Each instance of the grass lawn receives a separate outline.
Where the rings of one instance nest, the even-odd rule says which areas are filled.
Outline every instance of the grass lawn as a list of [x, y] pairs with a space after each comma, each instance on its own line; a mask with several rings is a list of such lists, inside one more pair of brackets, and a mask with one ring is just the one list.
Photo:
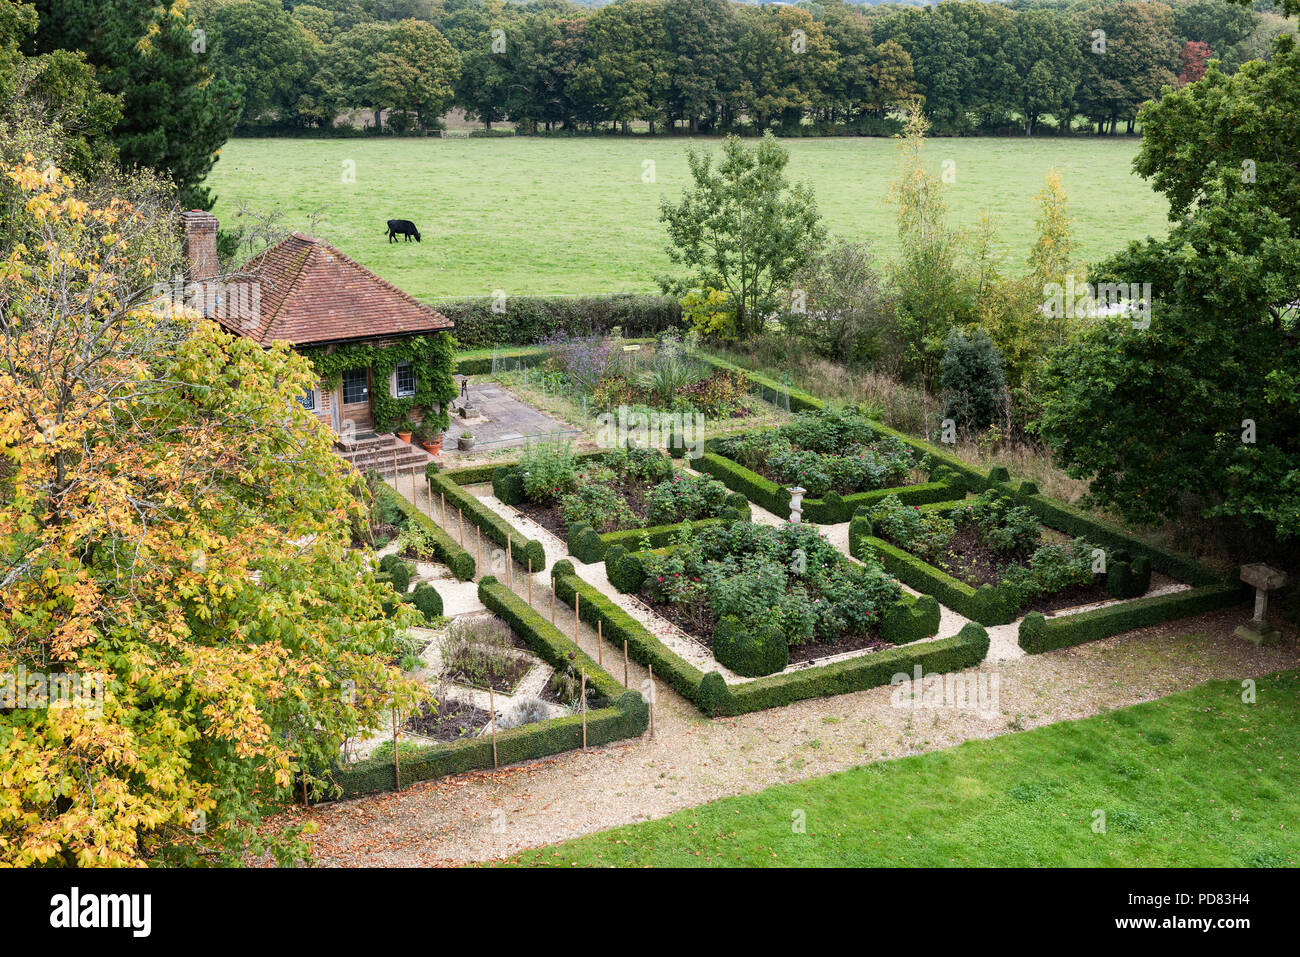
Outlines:
[[[967, 743], [950, 750], [869, 765], [846, 772], [719, 801], [648, 822], [529, 852], [515, 860], [526, 865], [964, 866], [1296, 866], [1300, 861], [1300, 672], [1289, 671], [1257, 680], [1257, 703], [1243, 704], [1241, 683], [1215, 682], [1166, 698], [1088, 719]], [[1106, 811], [1106, 833], [1093, 832], [1094, 811]], [[806, 815], [806, 834], [791, 833], [797, 811]]]
[[[518, 139], [236, 139], [227, 143], [208, 182], [219, 198], [214, 212], [226, 223], [242, 200], [260, 210], [284, 209], [286, 226], [305, 229], [310, 212], [324, 211], [320, 235], [398, 286], [426, 301], [494, 294], [585, 294], [657, 290], [653, 277], [668, 267], [658, 209], [661, 197], [677, 198], [688, 180], [686, 139]], [[1022, 263], [1032, 241], [1036, 211], [1033, 199], [1050, 167], [1061, 171], [1085, 260], [1120, 249], [1130, 240], [1166, 232], [1167, 202], [1130, 170], [1138, 140], [1081, 137], [1070, 139], [971, 138], [931, 140], [928, 150], [936, 174], [945, 160], [953, 160], [956, 180], [947, 190], [952, 222], [972, 227], [986, 210], [996, 218], [1012, 265]], [[790, 176], [811, 183], [831, 234], [873, 241], [887, 257], [895, 245], [894, 209], [885, 202], [895, 165], [894, 141], [884, 138], [783, 140], [791, 155]], [[413, 219], [423, 234], [423, 243], [388, 245], [385, 222], [391, 218]], [[654, 183], [642, 182], [646, 160], [654, 162]], [[355, 170], [355, 183], [342, 182], [346, 162]], [[716, 151], [719, 139], [696, 141]]]

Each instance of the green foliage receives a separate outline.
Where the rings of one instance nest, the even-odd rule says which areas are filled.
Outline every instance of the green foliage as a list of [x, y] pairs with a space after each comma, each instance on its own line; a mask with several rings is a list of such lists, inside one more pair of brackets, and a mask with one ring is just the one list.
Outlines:
[[694, 184], [676, 205], [665, 199], [661, 205], [661, 220], [666, 224], [669, 241], [667, 249], [670, 260], [688, 270], [686, 277], [660, 279], [663, 290], [699, 288], [725, 290], [734, 306], [733, 323], [737, 335], [743, 339], [761, 332], [768, 316], [778, 305], [778, 294], [805, 265], [825, 238], [811, 191], [802, 185], [790, 187], [783, 173], [790, 156], [768, 133], [752, 151], [734, 136], [723, 143], [722, 158], [715, 169], [712, 156], [692, 151], [688, 158]]
[[121, 98], [122, 114], [111, 135], [125, 167], [148, 167], [169, 176], [177, 188], [182, 208], [210, 208], [215, 198], [203, 183], [234, 127], [240, 108], [239, 89], [222, 77], [214, 77], [203, 56], [194, 49], [196, 23], [184, 5], [161, 5], [142, 0], [38, 0], [39, 25], [34, 44], [39, 54], [57, 50], [80, 51], [94, 68], [102, 91]]
[[[681, 325], [681, 311], [673, 297], [635, 294], [582, 297], [543, 297], [511, 296], [506, 312], [493, 312], [491, 300], [445, 302], [437, 305], [438, 310], [455, 323], [457, 341], [463, 348], [472, 349], [503, 344], [524, 344], [541, 343], [562, 332], [577, 335], [606, 334], [617, 327], [625, 337], [653, 336]], [[492, 372], [490, 354], [481, 368], [459, 370], [467, 374]]]
[[1029, 613], [1021, 623], [1019, 631], [1019, 644], [1027, 653], [1034, 654], [1096, 640], [1136, 629], [1205, 613], [1238, 604], [1243, 597], [1239, 584], [1220, 584], [1204, 586], [1186, 591], [1137, 599], [1120, 604], [1050, 619], [1036, 612]]
[[784, 634], [775, 624], [744, 621], [734, 616], [726, 616], [719, 621], [713, 635], [712, 650], [718, 662], [740, 676], [757, 677], [782, 671], [788, 664], [788, 643]]
[[371, 486], [377, 508], [381, 513], [400, 516], [400, 520], [391, 523], [399, 526], [416, 527], [422, 530], [424, 539], [431, 541], [434, 557], [446, 564], [459, 581], [466, 581], [472, 578], [475, 572], [475, 557], [461, 547], [452, 537], [415, 506], [382, 481]]
[[580, 595], [580, 615], [591, 625], [602, 622], [604, 638], [621, 651], [625, 640], [632, 659], [653, 665], [655, 674], [710, 716], [743, 714], [810, 698], [840, 694], [888, 684], [896, 673], [909, 673], [918, 665], [927, 671], [959, 670], [980, 663], [988, 652], [988, 635], [979, 625], [967, 624], [957, 636], [903, 648], [890, 649], [832, 664], [761, 678], [739, 685], [727, 685], [716, 671], [705, 675], [679, 657], [607, 596], [575, 575], [570, 561], [560, 561], [553, 568], [553, 580], [558, 598], [570, 604]]
[[946, 341], [940, 368], [940, 382], [943, 392], [943, 417], [952, 419], [961, 430], [980, 432], [1002, 420], [1006, 413], [1006, 381], [1002, 357], [989, 335], [978, 326], [969, 337], [960, 330], [953, 330]]
[[[370, 367], [376, 387], [373, 391], [375, 429], [380, 432], [390, 432], [411, 424], [413, 413], [423, 415], [423, 424], [430, 429], [445, 430], [449, 424], [449, 404], [459, 394], [453, 375], [456, 342], [446, 333], [411, 337], [383, 347], [368, 343], [347, 344], [319, 349], [304, 349], [321, 379], [329, 387], [336, 386], [345, 370]], [[394, 397], [386, 386], [395, 368], [401, 362], [412, 362], [415, 376], [415, 395], [408, 397]]]
[[648, 522], [655, 526], [684, 521], [692, 521], [717, 516], [728, 503], [728, 491], [725, 485], [713, 478], [680, 473], [650, 489], [646, 497]]
[[[648, 725], [648, 707], [640, 692], [626, 690], [566, 636], [491, 575], [486, 576], [479, 582], [478, 596], [487, 608], [508, 624], [515, 634], [522, 638], [531, 650], [556, 668], [578, 668], [586, 671], [589, 693], [595, 698], [585, 717], [586, 742], [589, 747], [642, 735]], [[495, 743], [485, 735], [400, 753], [401, 786], [472, 770], [487, 769], [574, 750], [583, 746], [584, 719], [580, 714], [529, 723], [498, 732]], [[369, 759], [334, 770], [332, 779], [344, 798], [391, 790], [396, 784], [391, 748], [386, 752], [378, 752]]]
[[411, 567], [398, 556], [389, 554], [382, 559], [379, 565], [380, 571], [387, 575], [395, 591], [400, 595], [404, 596], [408, 593], [412, 574]]
[[323, 48], [277, 0], [251, 0], [215, 6], [204, 19], [211, 66], [214, 74], [242, 87], [241, 127], [289, 126], [332, 119], [316, 88]]
[[[469, 493], [446, 473], [434, 472], [429, 477], [431, 492], [434, 497], [445, 496], [449, 508], [457, 508], [462, 516], [480, 529], [486, 538], [504, 549], [510, 547], [513, 561], [526, 569], [530, 561], [533, 573], [546, 569], [545, 547], [538, 541], [526, 538], [507, 521], [475, 496]], [[472, 563], [469, 571], [472, 577], [473, 569]]]
[[542, 503], [566, 494], [576, 488], [578, 483], [577, 466], [578, 461], [570, 444], [565, 442], [543, 442], [529, 445], [515, 468], [522, 480], [524, 494], [530, 501]]
[[423, 582], [416, 585], [409, 598], [410, 603], [423, 614], [426, 622], [432, 622], [439, 618], [443, 615], [443, 601], [438, 592], [428, 583]]

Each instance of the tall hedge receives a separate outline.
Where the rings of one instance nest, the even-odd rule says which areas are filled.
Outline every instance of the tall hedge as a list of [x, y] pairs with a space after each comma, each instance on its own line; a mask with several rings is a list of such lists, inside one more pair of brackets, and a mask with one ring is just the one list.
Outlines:
[[535, 344], [560, 333], [579, 334], [605, 333], [619, 326], [624, 337], [649, 336], [681, 326], [681, 308], [674, 296], [621, 294], [589, 297], [506, 297], [503, 311], [493, 311], [494, 300], [489, 298], [441, 303], [434, 306], [455, 323], [454, 336], [462, 349]]

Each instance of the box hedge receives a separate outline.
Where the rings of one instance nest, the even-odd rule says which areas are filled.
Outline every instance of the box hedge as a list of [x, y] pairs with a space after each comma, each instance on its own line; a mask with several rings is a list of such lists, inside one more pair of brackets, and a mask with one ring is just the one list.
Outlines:
[[429, 535], [432, 542], [435, 557], [449, 568], [458, 579], [464, 581], [472, 579], [475, 572], [475, 561], [470, 553], [458, 545], [454, 539], [416, 506], [386, 484], [380, 484], [375, 487], [375, 495], [401, 512], [405, 523], [413, 523]]
[[[945, 480], [907, 486], [854, 493], [842, 496], [832, 491], [822, 498], [805, 498], [802, 503], [803, 520], [819, 524], [836, 524], [850, 520], [857, 509], [877, 503], [894, 494], [905, 504], [914, 505], [951, 501], [965, 496], [964, 484]], [[790, 510], [790, 490], [722, 455], [706, 442], [706, 451], [695, 467], [718, 479], [733, 490], [779, 517], [788, 517]]]
[[[553, 566], [552, 577], [557, 597], [572, 607], [577, 596], [580, 616], [591, 625], [602, 622], [604, 637], [618, 650], [626, 640], [629, 656], [640, 663], [652, 666], [656, 675], [710, 716], [739, 714], [775, 707], [798, 700], [844, 693], [890, 683], [895, 673], [909, 672], [918, 664], [931, 671], [957, 670], [977, 664], [987, 655], [988, 636], [982, 627], [970, 623], [956, 637], [893, 648], [831, 664], [810, 667], [729, 686], [717, 671], [705, 674], [675, 653], [604, 593], [577, 576], [571, 562], [563, 560]], [[908, 597], [902, 602], [909, 607], [906, 623], [894, 622], [900, 639], [908, 628], [938, 627], [938, 603], [924, 596], [914, 599]], [[634, 558], [634, 553], [619, 553], [621, 546], [606, 557], [607, 568], [621, 558]]]
[[[559, 333], [578, 335], [606, 334], [618, 327], [624, 337], [650, 337], [681, 326], [681, 308], [675, 296], [628, 293], [577, 297], [511, 296], [506, 310], [494, 310], [495, 300], [489, 297], [435, 303], [434, 307], [454, 322], [457, 343], [464, 349], [474, 350], [510, 344], [496, 353], [528, 352], [527, 345], [541, 342]], [[473, 368], [478, 375], [493, 370], [489, 354], [464, 358], [456, 369]], [[469, 358], [480, 363], [471, 366]]]
[[431, 492], [436, 496], [445, 496], [449, 507], [455, 507], [491, 541], [503, 548], [510, 546], [513, 559], [523, 567], [527, 567], [530, 560], [533, 573], [546, 568], [546, 558], [544, 548], [540, 541], [527, 538], [516, 530], [509, 522], [456, 482], [446, 473], [436, 473], [430, 477]]
[[443, 615], [444, 607], [442, 598], [430, 583], [423, 582], [416, 585], [409, 597], [409, 603], [422, 613], [426, 621], [434, 621]]
[[1220, 583], [1168, 594], [1136, 599], [1119, 604], [1078, 613], [1047, 618], [1039, 612], [1032, 612], [1025, 616], [1019, 627], [1019, 645], [1030, 654], [1039, 653], [1100, 639], [1132, 630], [1233, 606], [1244, 599], [1245, 593], [1238, 584]]
[[[575, 644], [491, 575], [479, 582], [479, 596], [486, 607], [505, 620], [530, 649], [553, 666], [585, 669], [591, 694], [586, 721], [588, 747], [641, 736], [648, 726], [649, 705], [639, 692], [625, 689]], [[334, 785], [329, 793], [317, 793], [316, 799], [357, 797], [448, 775], [493, 767], [492, 740], [485, 734], [434, 745], [400, 756], [400, 784], [396, 778], [392, 758], [371, 758], [335, 769], [327, 775]], [[498, 764], [504, 766], [581, 748], [583, 719], [580, 713], [524, 725], [497, 733]]]

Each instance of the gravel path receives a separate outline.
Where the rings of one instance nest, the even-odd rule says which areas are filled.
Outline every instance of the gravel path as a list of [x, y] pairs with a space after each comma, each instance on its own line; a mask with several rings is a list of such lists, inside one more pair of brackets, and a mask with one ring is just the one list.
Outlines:
[[[1106, 710], [1157, 698], [1214, 679], [1240, 680], [1300, 665], [1300, 643], [1292, 629], [1278, 647], [1256, 648], [1231, 634], [1245, 615], [1244, 606], [1041, 655], [1020, 655], [1012, 633], [998, 635], [988, 661], [962, 673], [996, 692], [990, 711], [948, 706], [919, 709], [890, 686], [805, 702], [733, 718], [709, 720], [668, 688], [658, 686], [655, 737], [562, 755], [493, 772], [479, 772], [418, 784], [400, 792], [290, 812], [285, 818], [315, 822], [315, 861], [320, 866], [422, 866], [483, 861], [624, 824], [656, 818], [721, 797], [842, 770], [873, 761], [942, 749], [962, 742], [1090, 716]], [[546, 573], [534, 577], [534, 606], [546, 612], [551, 598]], [[583, 623], [575, 640], [592, 656], [599, 654], [594, 632]], [[635, 661], [629, 665], [629, 686], [641, 688], [648, 675]], [[561, 604], [557, 624], [573, 634], [572, 610]], [[621, 680], [622, 667], [605, 648], [607, 668]], [[517, 574], [515, 591], [525, 592], [524, 574]], [[957, 629], [959, 622], [945, 620], [943, 633]]]
[[[1212, 679], [1242, 679], [1300, 665], [1296, 634], [1290, 633], [1282, 645], [1259, 650], [1231, 635], [1245, 612], [1235, 609], [1014, 661], [990, 662], [969, 671], [997, 678], [998, 708], [991, 717], [955, 708], [920, 710], [894, 704], [894, 690], [888, 687], [792, 704], [784, 708], [710, 721], [677, 695], [661, 687], [658, 697], [656, 737], [547, 759], [495, 772], [475, 773], [416, 785], [402, 792], [318, 807], [289, 816], [313, 820], [320, 829], [313, 840], [319, 866], [423, 866], [488, 860], [620, 825], [654, 818], [731, 794], [750, 792], [879, 760], [947, 748], [965, 741], [1093, 715], [1102, 711], [1164, 696]], [[633, 686], [645, 678], [642, 668], [631, 665]]]

